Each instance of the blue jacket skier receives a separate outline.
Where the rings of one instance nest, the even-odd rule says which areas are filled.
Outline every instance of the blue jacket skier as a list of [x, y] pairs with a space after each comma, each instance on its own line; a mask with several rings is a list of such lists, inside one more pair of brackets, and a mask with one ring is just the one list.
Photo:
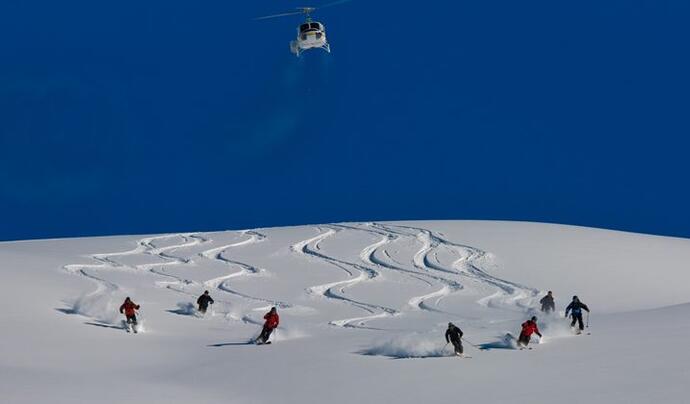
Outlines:
[[570, 311], [572, 318], [571, 327], [575, 327], [576, 322], [578, 323], [580, 332], [584, 330], [584, 326], [582, 316], [582, 309], [589, 313], [590, 311], [587, 305], [581, 302], [577, 296], [573, 296], [572, 302], [566, 307], [565, 314], [566, 319]]

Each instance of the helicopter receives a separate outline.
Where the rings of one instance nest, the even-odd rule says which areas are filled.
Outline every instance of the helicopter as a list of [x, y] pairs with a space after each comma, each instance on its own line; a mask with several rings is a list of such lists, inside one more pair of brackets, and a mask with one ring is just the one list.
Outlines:
[[311, 14], [318, 9], [332, 6], [350, 1], [351, 0], [340, 0], [318, 7], [298, 7], [295, 11], [271, 15], [255, 18], [255, 20], [261, 20], [281, 17], [301, 14], [305, 14], [305, 21], [297, 27], [297, 35], [296, 39], [290, 42], [290, 51], [298, 57], [302, 54], [301, 53], [309, 49], [313, 49], [318, 48], [330, 53], [330, 45], [327, 41], [325, 27], [321, 22], [315, 21], [311, 18]]

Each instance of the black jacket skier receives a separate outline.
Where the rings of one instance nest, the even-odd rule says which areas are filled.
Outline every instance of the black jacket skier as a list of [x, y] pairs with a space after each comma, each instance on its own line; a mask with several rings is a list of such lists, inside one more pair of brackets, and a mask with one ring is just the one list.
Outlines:
[[541, 307], [541, 311], [547, 313], [554, 311], [555, 311], [555, 304], [554, 299], [552, 294], [552, 290], [547, 292], [549, 293], [540, 300]]
[[584, 326], [582, 316], [582, 309], [589, 313], [590, 311], [587, 305], [581, 302], [577, 296], [573, 296], [572, 302], [566, 307], [565, 316], [567, 319], [569, 311], [572, 315], [571, 327], [575, 327], [576, 322], [578, 323], [580, 332], [584, 330]]
[[201, 313], [205, 313], [207, 310], [209, 304], [214, 304], [214, 300], [210, 297], [209, 292], [207, 289], [201, 296], [197, 299], [198, 309]]
[[464, 333], [458, 327], [453, 324], [449, 322], [448, 324], [448, 328], [445, 334], [445, 338], [448, 343], [452, 343], [454, 347], [455, 355], [463, 355], [463, 347], [461, 343], [461, 339]]

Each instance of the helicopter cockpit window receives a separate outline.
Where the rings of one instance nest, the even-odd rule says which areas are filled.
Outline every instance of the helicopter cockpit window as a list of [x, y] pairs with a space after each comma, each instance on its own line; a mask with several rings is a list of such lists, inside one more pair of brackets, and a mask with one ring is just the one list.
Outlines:
[[306, 23], [301, 25], [300, 26], [300, 32], [303, 32], [309, 29], [310, 28], [308, 23]]
[[311, 23], [311, 28], [314, 29], [321, 29], [319, 23]]

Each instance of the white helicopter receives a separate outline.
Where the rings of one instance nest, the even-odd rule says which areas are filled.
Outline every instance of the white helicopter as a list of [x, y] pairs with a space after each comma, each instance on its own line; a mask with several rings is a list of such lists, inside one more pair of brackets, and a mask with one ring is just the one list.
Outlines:
[[287, 16], [302, 14], [306, 15], [305, 22], [297, 26], [297, 38], [290, 42], [290, 49], [292, 53], [299, 57], [303, 51], [314, 48], [320, 48], [330, 53], [330, 46], [327, 40], [326, 35], [325, 26], [320, 22], [312, 20], [311, 13], [318, 9], [332, 6], [350, 1], [351, 0], [340, 0], [318, 7], [297, 7], [296, 11], [266, 16], [256, 18], [255, 20], [261, 20]]

